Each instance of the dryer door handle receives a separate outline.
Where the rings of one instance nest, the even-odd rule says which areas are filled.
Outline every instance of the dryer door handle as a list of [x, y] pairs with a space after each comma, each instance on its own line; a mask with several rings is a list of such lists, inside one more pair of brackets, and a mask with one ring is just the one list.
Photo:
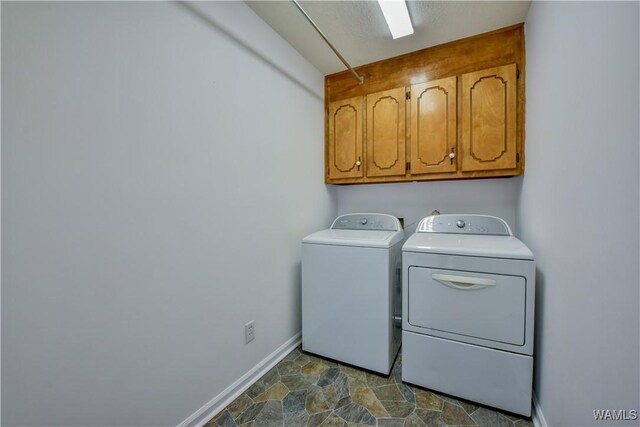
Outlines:
[[481, 289], [496, 285], [496, 281], [492, 279], [470, 277], [442, 274], [432, 274], [432, 279], [442, 284], [455, 289], [464, 290], [472, 290]]

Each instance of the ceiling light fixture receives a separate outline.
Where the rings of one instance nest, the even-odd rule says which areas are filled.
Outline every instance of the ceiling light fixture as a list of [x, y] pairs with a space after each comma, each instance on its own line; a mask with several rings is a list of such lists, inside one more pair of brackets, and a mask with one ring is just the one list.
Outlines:
[[414, 33], [414, 30], [412, 26], [405, 0], [378, 0], [378, 3], [382, 11], [393, 38], [395, 39], [409, 35]]

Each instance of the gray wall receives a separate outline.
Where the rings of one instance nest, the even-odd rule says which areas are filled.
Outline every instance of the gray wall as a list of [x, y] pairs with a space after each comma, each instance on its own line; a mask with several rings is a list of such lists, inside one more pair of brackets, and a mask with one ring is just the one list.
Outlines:
[[360, 212], [379, 212], [391, 214], [405, 219], [405, 228], [407, 233], [414, 233], [418, 221], [437, 209], [442, 213], [472, 213], [498, 216], [508, 222], [511, 227], [515, 228], [517, 194], [519, 186], [516, 178], [501, 178], [499, 179], [486, 179], [388, 184], [379, 184], [344, 186], [336, 186], [339, 213]]
[[[126, 426], [177, 425], [300, 330], [300, 240], [304, 235], [326, 226], [335, 215], [336, 203], [323, 182], [323, 77], [243, 3], [199, 3], [203, 15], [179, 3], [2, 3], [2, 425], [117, 425]], [[243, 323], [255, 318], [257, 340], [245, 346]], [[227, 25], [239, 40], [221, 31]]]
[[[519, 234], [536, 255], [538, 274], [535, 391], [547, 423], [553, 426], [621, 425], [626, 423], [594, 421], [592, 409], [639, 409], [639, 394], [639, 201], [639, 7], [638, 3], [533, 2], [526, 21], [527, 79], [527, 171], [522, 180], [518, 211]], [[638, 420], [628, 423], [638, 425]]]

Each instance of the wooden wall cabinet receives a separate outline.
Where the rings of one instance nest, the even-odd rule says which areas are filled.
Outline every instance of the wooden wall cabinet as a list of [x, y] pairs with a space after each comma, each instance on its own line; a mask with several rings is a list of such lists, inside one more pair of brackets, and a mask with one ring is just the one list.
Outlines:
[[516, 168], [516, 71], [516, 64], [498, 67], [465, 74], [462, 77], [462, 139], [461, 143], [462, 153], [462, 171], [476, 171], [510, 169]]
[[410, 96], [411, 152], [410, 171], [412, 175], [453, 172], [457, 170], [456, 154], [457, 150], [456, 143], [457, 139], [456, 130], [457, 103], [456, 76], [444, 79], [438, 80], [411, 86]]
[[524, 25], [513, 26], [359, 67], [358, 71], [366, 80], [362, 86], [346, 71], [325, 77], [325, 96], [327, 108], [326, 139], [326, 169], [325, 182], [339, 184], [371, 183], [495, 177], [520, 175], [524, 172], [524, 60]]
[[327, 175], [331, 179], [338, 179], [363, 177], [362, 159], [363, 155], [363, 98], [361, 96], [330, 103], [327, 116], [328, 126], [328, 137], [327, 144], [328, 148]]
[[366, 177], [372, 177], [401, 176], [405, 175], [406, 143], [405, 120], [405, 88], [401, 87], [368, 95], [366, 99], [367, 106], [366, 127], [367, 131], [366, 138], [366, 151], [367, 155], [366, 166]]

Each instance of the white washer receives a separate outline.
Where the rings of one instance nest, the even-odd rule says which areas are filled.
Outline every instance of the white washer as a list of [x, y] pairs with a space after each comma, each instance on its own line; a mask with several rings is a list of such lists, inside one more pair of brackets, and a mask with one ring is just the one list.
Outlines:
[[476, 215], [440, 215], [424, 218], [413, 235], [403, 245], [403, 356], [402, 379], [407, 382], [526, 416], [531, 415], [534, 322], [535, 265], [532, 252], [512, 234], [506, 222], [496, 217]]
[[330, 228], [305, 237], [302, 242], [302, 342], [303, 350], [381, 373], [389, 373], [400, 345], [401, 331], [401, 244], [404, 238], [404, 232], [397, 218], [383, 214], [362, 213], [342, 215], [335, 220]]

